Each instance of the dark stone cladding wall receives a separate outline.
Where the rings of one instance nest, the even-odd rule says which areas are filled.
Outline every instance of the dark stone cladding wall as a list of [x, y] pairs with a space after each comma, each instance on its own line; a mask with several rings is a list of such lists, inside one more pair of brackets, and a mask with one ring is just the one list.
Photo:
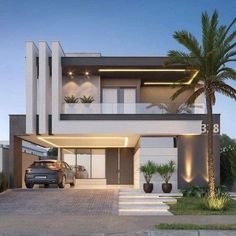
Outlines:
[[[206, 179], [207, 175], [207, 137], [206, 133], [201, 135], [185, 136], [180, 136], [177, 138], [178, 156], [178, 188], [186, 188], [191, 185], [207, 186], [208, 183]], [[220, 130], [219, 133], [214, 135], [213, 141], [214, 149], [215, 166], [216, 174], [215, 172], [216, 181], [216, 185], [220, 185], [220, 141], [219, 143], [220, 135]], [[215, 114], [214, 119], [214, 123], [220, 124], [220, 116]], [[190, 174], [191, 179], [192, 177], [190, 184], [186, 179], [188, 171]], [[206, 123], [206, 115], [202, 122]]]
[[10, 115], [9, 122], [9, 126], [10, 134], [9, 138], [10, 142], [9, 159], [9, 187], [13, 188], [17, 188], [22, 187], [22, 139], [18, 137], [18, 136], [27, 134], [26, 133], [26, 119], [25, 115]]

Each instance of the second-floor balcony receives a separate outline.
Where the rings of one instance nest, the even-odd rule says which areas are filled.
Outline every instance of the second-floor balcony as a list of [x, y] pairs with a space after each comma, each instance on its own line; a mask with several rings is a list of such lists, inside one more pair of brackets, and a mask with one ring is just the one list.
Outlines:
[[62, 114], [205, 114], [205, 104], [195, 104], [191, 106], [182, 105], [178, 106], [174, 105], [169, 105], [162, 103], [158, 104], [146, 103], [64, 103], [62, 109]]

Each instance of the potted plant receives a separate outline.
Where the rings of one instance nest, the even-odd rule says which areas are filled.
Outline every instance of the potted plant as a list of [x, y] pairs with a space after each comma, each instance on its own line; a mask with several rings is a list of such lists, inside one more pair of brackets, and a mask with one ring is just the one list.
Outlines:
[[84, 105], [88, 105], [95, 101], [94, 97], [90, 96], [82, 96], [84, 97], [80, 97], [80, 102], [86, 104]]
[[156, 170], [164, 181], [165, 183], [162, 184], [162, 189], [164, 193], [170, 193], [172, 189], [172, 185], [169, 181], [172, 175], [175, 171], [176, 170], [176, 166], [175, 162], [171, 160], [166, 164], [157, 165], [156, 168]]
[[75, 113], [76, 111], [76, 106], [75, 106], [78, 102], [78, 98], [73, 95], [69, 96], [65, 96], [64, 98], [65, 104], [65, 113]]
[[143, 189], [145, 193], [151, 193], [153, 190], [153, 184], [151, 183], [150, 182], [153, 175], [154, 174], [156, 173], [156, 166], [152, 161], [148, 161], [146, 164], [142, 165], [141, 164], [140, 171], [143, 173], [146, 183], [143, 184]]

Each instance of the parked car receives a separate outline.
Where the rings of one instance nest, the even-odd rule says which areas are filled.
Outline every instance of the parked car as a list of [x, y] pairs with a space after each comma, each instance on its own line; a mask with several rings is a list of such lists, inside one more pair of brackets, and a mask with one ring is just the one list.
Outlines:
[[75, 167], [76, 179], [86, 179], [90, 176], [88, 176], [88, 172], [85, 168], [84, 166], [79, 165]]
[[66, 184], [70, 184], [72, 186], [76, 185], [75, 184], [76, 179], [75, 177], [75, 173], [72, 169], [66, 162], [54, 160], [40, 160], [38, 161], [34, 161], [32, 165], [28, 168], [26, 169], [25, 174], [25, 184], [27, 188], [33, 188], [34, 184], [45, 184], [43, 185], [48, 188], [49, 184], [57, 184], [59, 188], [64, 188]]

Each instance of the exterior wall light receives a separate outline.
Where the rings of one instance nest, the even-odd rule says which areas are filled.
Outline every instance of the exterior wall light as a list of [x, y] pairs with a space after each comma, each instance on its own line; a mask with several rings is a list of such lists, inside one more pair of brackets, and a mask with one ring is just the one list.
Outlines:
[[69, 79], [73, 79], [74, 77], [74, 73], [72, 71], [68, 71], [67, 76]]
[[183, 176], [184, 180], [188, 183], [191, 183], [194, 178], [193, 176], [192, 169], [193, 165], [192, 161], [193, 163], [193, 158], [189, 149], [188, 148], [185, 152], [185, 170]]

